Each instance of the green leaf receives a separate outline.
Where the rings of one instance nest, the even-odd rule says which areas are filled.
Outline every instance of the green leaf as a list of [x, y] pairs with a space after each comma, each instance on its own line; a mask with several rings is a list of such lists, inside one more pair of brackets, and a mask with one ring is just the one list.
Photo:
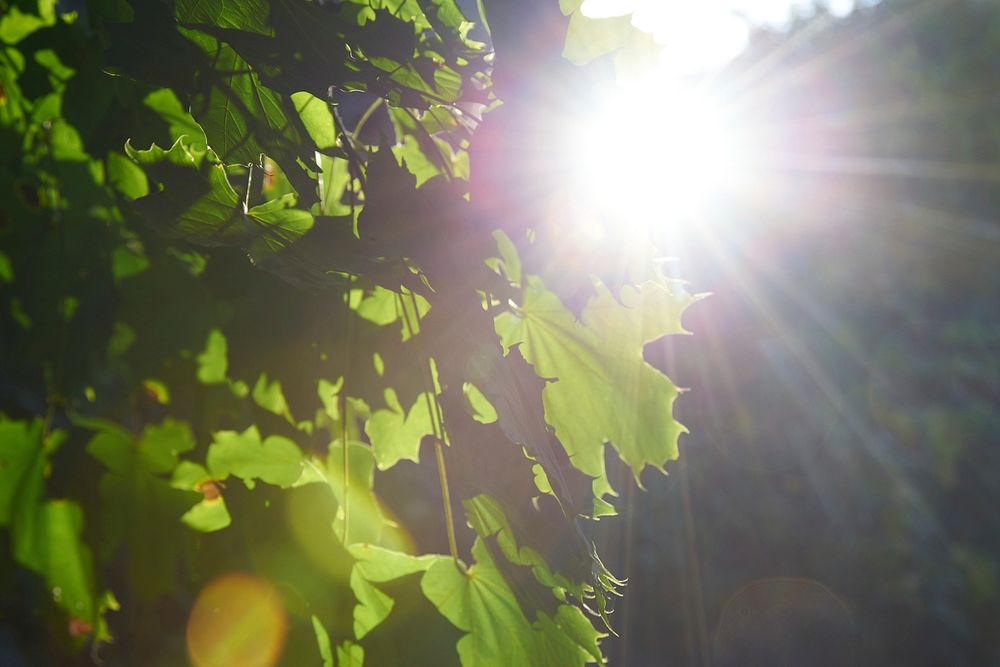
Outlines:
[[367, 581], [383, 583], [411, 574], [425, 571], [438, 561], [447, 557], [436, 555], [416, 556], [366, 543], [348, 545], [349, 553], [357, 560], [355, 567]]
[[201, 23], [227, 26], [267, 36], [271, 32], [267, 24], [269, 14], [268, 3], [263, 0], [248, 0], [238, 3], [228, 3], [223, 0], [179, 0], [176, 4], [176, 18], [183, 23]]
[[637, 479], [647, 464], [662, 470], [663, 464], [677, 457], [677, 440], [686, 429], [671, 417], [671, 408], [678, 391], [668, 378], [643, 360], [643, 345], [665, 335], [685, 333], [680, 318], [685, 308], [699, 298], [686, 293], [677, 285], [649, 282], [637, 288], [624, 287], [620, 304], [603, 285], [585, 307], [580, 322], [576, 321], [554, 294], [546, 290], [537, 277], [529, 277], [522, 302], [514, 312], [501, 314], [495, 322], [505, 348], [520, 344], [520, 350], [539, 377], [555, 379], [542, 390], [546, 418], [577, 468], [596, 479], [594, 485], [598, 496], [610, 491], [604, 468], [604, 443], [611, 443], [625, 462], [631, 466]]
[[455, 0], [430, 0], [430, 3], [435, 7], [434, 11], [430, 11], [426, 6], [426, 1], [424, 11], [429, 20], [436, 23], [435, 29], [440, 33], [442, 27], [448, 28], [455, 31], [460, 31], [467, 22], [466, 18], [458, 4]]
[[136, 200], [132, 205], [169, 237], [180, 238], [202, 246], [238, 245], [250, 243], [254, 237], [247, 222], [243, 218], [240, 197], [230, 184], [224, 168], [218, 164], [208, 165], [202, 178], [195, 170], [201, 159], [185, 145], [183, 139], [178, 139], [168, 152], [154, 145], [145, 151], [137, 151], [126, 145], [129, 155], [141, 165], [158, 166], [165, 162], [181, 169], [166, 171], [160, 165], [159, 174], [167, 180], [168, 191], [156, 192]]
[[564, 15], [569, 15], [578, 11], [585, 0], [559, 0], [560, 8]]
[[161, 405], [168, 405], [170, 402], [170, 391], [168, 386], [164, 383], [158, 380], [152, 378], [148, 378], [141, 383], [143, 388], [151, 398]]
[[187, 461], [181, 461], [175, 469], [171, 481], [171, 487], [187, 491], [196, 491], [203, 494], [204, 499], [189, 510], [181, 517], [182, 523], [199, 532], [213, 532], [228, 527], [232, 521], [224, 499], [219, 492], [214, 479], [203, 466]]
[[257, 164], [265, 152], [281, 163], [307, 145], [305, 140], [287, 114], [282, 97], [273, 90], [264, 85], [255, 69], [231, 46], [203, 33], [181, 28], [182, 32], [208, 53], [214, 70], [207, 75], [213, 84], [208, 93], [194, 102], [194, 116], [203, 128], [210, 145], [226, 163]]
[[561, 588], [569, 590], [580, 600], [586, 595], [581, 583], [571, 582], [553, 573], [539, 553], [530, 547], [518, 544], [513, 531], [500, 505], [490, 496], [482, 494], [463, 503], [469, 524], [481, 538], [493, 538], [505, 558], [514, 564], [532, 568], [533, 574], [540, 583], [550, 588]]
[[252, 392], [252, 397], [255, 403], [264, 409], [285, 419], [290, 423], [295, 424], [282, 389], [281, 382], [277, 380], [269, 381], [267, 373], [263, 373], [258, 378]]
[[[129, 555], [124, 564], [130, 583], [144, 601], [150, 602], [175, 590], [177, 550], [163, 548], [162, 544], [181, 539], [183, 528], [180, 520], [199, 500], [199, 493], [172, 488], [168, 481], [154, 475], [143, 468], [134, 457], [132, 467], [122, 472], [111, 471], [102, 476], [98, 488], [102, 501], [102, 517], [104, 525], [103, 560], [112, 559], [120, 544]], [[157, 535], [157, 540], [148, 539], [150, 534]]]
[[178, 462], [178, 455], [194, 448], [195, 444], [188, 425], [168, 418], [161, 423], [147, 426], [138, 442], [133, 442], [131, 435], [113, 423], [93, 423], [100, 429], [87, 445], [87, 452], [103, 463], [111, 471], [123, 473], [135, 465], [140, 465], [143, 470], [152, 474], [162, 474], [172, 472]]
[[604, 659], [599, 644], [600, 639], [607, 635], [595, 629], [593, 625], [578, 607], [564, 604], [559, 606], [555, 619], [541, 614], [538, 622], [544, 634], [550, 636], [560, 633], [585, 652], [588, 656], [593, 657], [593, 661], [585, 658], [585, 662], [603, 663]]
[[44, 439], [42, 421], [26, 422], [9, 420], [0, 414], [0, 525], [11, 525], [12, 551], [17, 562], [43, 576], [55, 602], [72, 617], [98, 627], [104, 609], [100, 609], [96, 600], [91, 553], [82, 540], [83, 511], [75, 502], [63, 500], [46, 500], [43, 496], [45, 471], [51, 453], [58, 447], [65, 433], [57, 432]]
[[65, 432], [57, 432], [44, 439], [41, 419], [35, 419], [32, 423], [8, 421], [5, 417], [0, 417], [0, 433], [9, 437], [12, 444], [10, 458], [3, 461], [8, 472], [4, 472], [0, 480], [4, 487], [6, 521], [11, 527], [12, 549], [15, 560], [25, 566], [45, 574], [43, 561], [45, 544], [41, 512], [44, 501], [44, 478], [50, 455], [65, 436]]
[[198, 355], [197, 360], [198, 365], [197, 374], [198, 381], [204, 384], [214, 384], [226, 382], [228, 369], [227, 340], [223, 333], [217, 329], [213, 329], [209, 333], [204, 351]]
[[[7, 127], [23, 132], [24, 128], [26, 102], [17, 81], [25, 68], [24, 57], [19, 50], [11, 47], [0, 47], [0, 84], [3, 88], [4, 100], [0, 105], [0, 126]], [[20, 149], [20, 136], [16, 135], [4, 139], [1, 145], [6, 150]]]
[[[397, 547], [405, 543], [396, 524], [388, 520], [383, 513], [381, 503], [373, 490], [375, 465], [372, 449], [365, 444], [349, 440], [349, 521], [348, 544], [366, 543], [391, 547]], [[329, 445], [325, 467], [321, 467], [315, 462], [311, 462], [312, 466], [319, 470], [333, 493], [340, 507], [334, 522], [334, 530], [340, 538], [344, 540], [344, 498], [345, 490], [343, 470], [343, 444], [338, 440]]]
[[94, 457], [110, 470], [117, 472], [125, 472], [133, 461], [132, 435], [116, 424], [108, 422], [106, 423], [88, 423], [87, 425], [100, 430], [90, 439], [86, 449], [87, 453]]
[[358, 602], [353, 611], [355, 637], [360, 640], [386, 619], [394, 606], [394, 600], [373, 585], [373, 583], [383, 583], [420, 572], [424, 572], [439, 560], [448, 558], [441, 556], [414, 556], [369, 544], [353, 544], [348, 547], [350, 553], [357, 560], [351, 571], [350, 584]]
[[3, 15], [0, 19], [0, 40], [9, 44], [15, 44], [37, 30], [45, 27], [54, 25], [56, 21], [56, 10], [57, 0], [38, 0], [36, 13], [26, 13], [16, 6], [7, 7]]
[[352, 572], [350, 578], [350, 585], [357, 602], [353, 611], [353, 629], [356, 639], [362, 639], [389, 616], [394, 605], [394, 600], [377, 588], [360, 574], [356, 567]]
[[481, 540], [477, 539], [472, 550], [476, 563], [465, 571], [451, 559], [438, 560], [428, 569], [421, 582], [421, 587], [425, 595], [451, 623], [467, 633], [458, 641], [457, 648], [463, 667], [477, 667], [538, 664], [567, 666], [581, 665], [594, 661], [587, 649], [595, 640], [596, 630], [586, 634], [572, 611], [558, 613], [554, 619], [540, 613], [537, 621], [533, 624], [525, 617], [514, 594]]
[[0, 250], [0, 283], [12, 283], [14, 279], [14, 274], [12, 264], [8, 256]]
[[350, 641], [346, 641], [337, 647], [337, 667], [363, 667], [364, 663], [364, 650], [362, 646]]
[[329, 635], [322, 623], [316, 615], [311, 615], [311, 621], [320, 655], [323, 660], [323, 667], [334, 667], [333, 656]]
[[292, 94], [291, 99], [309, 135], [318, 150], [333, 148], [337, 143], [337, 133], [334, 118], [328, 104], [324, 101], [307, 92], [300, 91]]
[[[319, 281], [327, 277], [328, 265], [313, 266], [313, 257], [305, 255], [296, 244], [314, 227], [314, 218], [308, 211], [296, 208], [297, 195], [289, 193], [248, 209], [229, 181], [228, 173], [222, 165], [214, 162], [212, 154], [198, 153], [181, 138], [167, 152], [155, 145], [141, 152], [127, 144], [126, 149], [130, 157], [144, 167], [153, 178], [163, 183], [165, 189], [136, 200], [133, 206], [166, 237], [181, 239], [203, 247], [231, 246], [243, 249], [255, 265], [274, 272], [293, 283], [318, 276]], [[317, 252], [319, 262], [329, 261], [326, 247], [327, 253]]]
[[225, 504], [221, 498], [215, 499], [205, 499], [192, 507], [180, 518], [183, 523], [194, 530], [204, 533], [214, 532], [228, 527], [231, 523], [231, 517]]
[[379, 470], [386, 470], [404, 459], [418, 462], [420, 444], [423, 438], [434, 433], [428, 408], [428, 400], [432, 400], [428, 392], [419, 394], [408, 411], [403, 410], [395, 391], [391, 388], [387, 388], [384, 393], [386, 408], [374, 410], [365, 424], [365, 431], [371, 441], [374, 457]]
[[141, 248], [137, 249], [126, 246], [118, 246], [112, 252], [112, 274], [116, 282], [123, 280], [143, 272], [150, 266], [148, 258], [142, 253]]
[[169, 149], [165, 150], [157, 144], [153, 143], [146, 149], [138, 149], [133, 146], [130, 139], [125, 142], [125, 153], [136, 163], [144, 167], [157, 167], [161, 162], [167, 165], [167, 169], [159, 168], [154, 171], [158, 174], [162, 174], [168, 171], [170, 166], [186, 168], [195, 168], [202, 164], [203, 160], [210, 152], [195, 151], [185, 137], [174, 140]]
[[584, 64], [601, 56], [626, 46], [638, 30], [632, 26], [632, 15], [603, 18], [588, 18], [581, 11], [576, 11], [571, 15], [562, 57], [578, 65]]
[[502, 273], [509, 282], [519, 287], [522, 279], [522, 274], [520, 258], [515, 245], [507, 234], [501, 230], [497, 230], [493, 232], [493, 236], [496, 241], [498, 251], [500, 255], [500, 262], [498, 266], [502, 269]]
[[351, 207], [349, 203], [343, 203], [343, 198], [351, 179], [348, 161], [342, 158], [334, 157], [323, 154], [317, 154], [317, 163], [320, 169], [318, 187], [320, 198], [320, 214], [328, 216], [345, 216], [351, 214]]
[[215, 433], [207, 455], [207, 467], [213, 476], [220, 480], [233, 475], [243, 480], [252, 489], [257, 479], [265, 483], [286, 488], [295, 484], [302, 474], [304, 463], [302, 453], [293, 441], [281, 436], [272, 435], [262, 440], [255, 424], [243, 432], [223, 431]]
[[137, 451], [143, 466], [152, 474], [163, 474], [172, 472], [178, 463], [178, 455], [194, 449], [195, 443], [189, 427], [186, 423], [178, 422], [168, 418], [159, 424], [147, 426], [137, 444]]
[[496, 422], [498, 418], [497, 410], [493, 405], [474, 384], [467, 382], [463, 384], [463, 393], [470, 413], [475, 420], [483, 424], [490, 424]]
[[143, 100], [144, 105], [158, 114], [168, 125], [170, 138], [174, 143], [184, 138], [184, 143], [194, 152], [204, 152], [208, 150], [208, 145], [204, 130], [182, 106], [176, 95], [172, 90], [164, 88], [148, 94]]
[[39, 560], [33, 567], [44, 574], [46, 582], [57, 604], [68, 612], [71, 617], [87, 621], [92, 625], [96, 624], [97, 608], [93, 578], [92, 560], [89, 549], [82, 543], [83, 519], [82, 509], [74, 502], [62, 500], [50, 500], [43, 505], [37, 519], [38, 523], [36, 553]]
[[94, 625], [94, 638], [97, 643], [113, 641], [113, 637], [110, 632], [106, 618], [107, 611], [119, 611], [121, 607], [119, 602], [112, 591], [104, 591], [97, 601], [96, 622]]
[[0, 416], [0, 491], [0, 525], [9, 525], [16, 512], [20, 495], [35, 484], [32, 478], [40, 474], [44, 461], [44, 452], [41, 442], [41, 422], [13, 421]]
[[294, 208], [296, 201], [295, 195], [291, 194], [270, 201], [250, 209], [246, 217], [252, 223], [251, 228], [252, 242], [244, 245], [252, 261], [260, 265], [271, 257], [297, 241], [311, 229], [314, 223], [313, 216], [307, 211]]
[[108, 179], [109, 184], [130, 199], [137, 199], [149, 195], [149, 185], [145, 174], [139, 166], [119, 153], [110, 152], [107, 159]]
[[397, 142], [393, 149], [393, 153], [416, 179], [416, 187], [419, 187], [428, 180], [442, 173], [450, 173], [450, 154], [446, 160], [440, 147], [414, 114], [409, 109], [389, 106], [388, 111], [396, 132]]
[[430, 305], [425, 297], [405, 290], [401, 293], [392, 291], [376, 285], [373, 289], [367, 291], [357, 290], [351, 291], [351, 306], [360, 317], [379, 326], [384, 326], [399, 321], [401, 342], [405, 342], [420, 332], [420, 322], [430, 309]]
[[392, 323], [400, 319], [399, 304], [399, 294], [379, 286], [375, 287], [369, 291], [351, 290], [351, 306], [360, 317], [379, 326], [384, 326]]
[[115, 423], [91, 419], [77, 421], [77, 425], [97, 430], [86, 447], [87, 453], [103, 463], [108, 470], [100, 479], [98, 490], [102, 500], [102, 514], [104, 537], [102, 560], [112, 559], [115, 550], [123, 543], [129, 554], [126, 567], [130, 582], [144, 600], [151, 601], [171, 591], [174, 585], [176, 553], [147, 538], [152, 531], [162, 540], [177, 539], [181, 531], [180, 519], [199, 501], [199, 494], [172, 486], [162, 475], [173, 472], [178, 464], [178, 455], [194, 448], [195, 443], [187, 424], [168, 419], [159, 424], [148, 425], [137, 440]]

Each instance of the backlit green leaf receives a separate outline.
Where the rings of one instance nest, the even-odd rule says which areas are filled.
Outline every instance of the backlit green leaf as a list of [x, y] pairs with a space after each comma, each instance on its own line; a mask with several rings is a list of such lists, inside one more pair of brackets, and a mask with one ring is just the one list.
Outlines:
[[227, 356], [227, 340], [220, 330], [214, 329], [208, 335], [205, 349], [197, 358], [198, 365], [197, 376], [198, 380], [205, 384], [213, 384], [225, 382], [227, 378], [228, 361]]
[[386, 408], [374, 410], [365, 424], [365, 431], [371, 441], [376, 463], [380, 470], [388, 469], [403, 459], [418, 461], [420, 444], [423, 438], [433, 433], [430, 414], [428, 407], [429, 394], [423, 393], [418, 396], [408, 411], [401, 406], [394, 390], [389, 388], [385, 390]]
[[178, 455], [191, 450], [196, 446], [188, 424], [168, 419], [159, 424], [147, 426], [137, 444], [138, 455], [146, 469], [153, 474], [163, 474], [172, 472], [178, 463]]
[[267, 374], [260, 375], [251, 395], [255, 403], [266, 410], [280, 416], [292, 423], [294, 422], [279, 380], [269, 381]]
[[142, 102], [168, 123], [170, 139], [175, 142], [183, 138], [185, 142], [193, 151], [204, 152], [209, 148], [204, 132], [201, 127], [181, 104], [174, 92], [169, 89], [161, 89], [148, 94]]
[[451, 623], [468, 633], [459, 640], [457, 647], [462, 663], [465, 667], [500, 666], [514, 664], [566, 665], [583, 665], [594, 660], [586, 649], [593, 643], [596, 632], [586, 633], [572, 612], [559, 614], [553, 619], [541, 614], [534, 624], [524, 616], [516, 598], [490, 556], [482, 541], [477, 539], [472, 551], [476, 563], [465, 570], [449, 559], [438, 560], [428, 569], [421, 582], [422, 591]]
[[337, 647], [337, 667], [363, 667], [364, 663], [364, 650], [362, 646], [351, 641], [347, 641]]
[[547, 291], [537, 277], [529, 277], [521, 304], [514, 313], [506, 313], [497, 318], [497, 330], [505, 346], [520, 345], [520, 349], [539, 377], [555, 379], [542, 390], [546, 418], [577, 468], [596, 479], [595, 490], [599, 496], [611, 490], [604, 471], [604, 443], [611, 443], [638, 476], [647, 465], [662, 469], [663, 464], [677, 457], [677, 439], [686, 430], [670, 414], [677, 390], [668, 378], [643, 360], [643, 345], [664, 335], [685, 333], [679, 318], [686, 307], [698, 298], [681, 291], [680, 286], [649, 282], [637, 288], [625, 287], [619, 303], [603, 285], [585, 307], [581, 320], [577, 322], [552, 293]]
[[204, 498], [181, 517], [182, 523], [199, 532], [214, 532], [230, 525], [231, 518], [224, 500], [214, 479], [204, 467], [189, 461], [181, 461], [175, 469], [171, 481], [171, 487], [187, 491], [196, 491], [202, 493]]
[[31, 13], [25, 12], [18, 6], [12, 6], [6, 9], [4, 14], [0, 19], [0, 40], [9, 44], [15, 44], [32, 33], [44, 27], [53, 25], [56, 20], [56, 0], [37, 0], [37, 11]]
[[414, 556], [368, 544], [354, 544], [349, 547], [349, 551], [356, 561], [351, 573], [350, 584], [357, 600], [353, 613], [355, 638], [361, 639], [388, 617], [394, 605], [394, 600], [377, 588], [374, 584], [388, 582], [407, 575], [424, 572], [439, 560], [447, 558], [442, 556]]
[[328, 633], [322, 623], [317, 616], [313, 615], [311, 621], [316, 638], [319, 652], [323, 662], [323, 667], [334, 667], [332, 649]]
[[49, 456], [58, 446], [62, 435], [54, 434], [44, 440], [41, 420], [30, 423], [10, 420], [0, 416], [0, 525], [10, 525], [13, 552], [18, 563], [42, 575], [55, 603], [73, 617], [95, 626], [104, 610], [99, 608], [96, 598], [92, 560], [89, 549], [82, 541], [83, 511], [74, 501], [45, 499], [43, 495], [45, 471]]
[[34, 567], [41, 563], [40, 571], [44, 574], [48, 586], [55, 601], [73, 617], [95, 624], [96, 606], [91, 554], [80, 538], [83, 528], [83, 512], [77, 503], [63, 500], [50, 500], [43, 505], [38, 518], [39, 528], [37, 535], [37, 557]]
[[337, 142], [336, 130], [334, 118], [327, 103], [309, 93], [300, 91], [291, 96], [292, 101], [311, 139], [319, 150], [333, 148]]
[[625, 46], [633, 35], [638, 32], [632, 25], [630, 15], [596, 19], [584, 16], [578, 9], [571, 16], [563, 54], [566, 59], [576, 64], [582, 64]]
[[0, 525], [9, 525], [18, 503], [18, 496], [33, 483], [27, 478], [34, 475], [44, 454], [40, 439], [41, 422], [15, 421], [0, 417], [0, 441], [3, 445], [0, 449]]
[[149, 193], [149, 187], [147, 179], [141, 168], [120, 153], [113, 152], [108, 155], [107, 163], [109, 183], [127, 197], [131, 199], [136, 199], [145, 196]]
[[232, 475], [241, 478], [251, 489], [258, 479], [268, 484], [284, 487], [291, 487], [302, 474], [304, 463], [302, 453], [294, 442], [284, 437], [273, 435], [262, 439], [256, 426], [252, 426], [243, 432], [223, 431], [215, 433], [207, 454], [207, 469], [219, 480]]

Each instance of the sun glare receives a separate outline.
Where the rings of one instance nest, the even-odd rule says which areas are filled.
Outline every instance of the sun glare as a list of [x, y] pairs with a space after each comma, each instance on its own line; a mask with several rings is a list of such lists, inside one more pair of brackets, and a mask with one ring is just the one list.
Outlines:
[[650, 35], [660, 48], [658, 62], [645, 72], [618, 71], [619, 84], [597, 96], [602, 102], [590, 112], [574, 142], [577, 199], [590, 215], [583, 223], [583, 235], [599, 240], [612, 225], [615, 234], [630, 233], [654, 238], [681, 239], [693, 224], [704, 218], [705, 208], [735, 186], [746, 187], [751, 165], [759, 160], [758, 142], [747, 138], [747, 132], [738, 132], [728, 107], [693, 81], [709, 79], [746, 48], [753, 24], [785, 29], [798, 17], [814, 14], [820, 6], [836, 17], [850, 13], [856, 4], [871, 5], [875, 0], [703, 0], [696, 2], [668, 2], [664, 0], [584, 0], [582, 14], [595, 19], [630, 16], [632, 26]]
[[729, 186], [739, 171], [742, 151], [720, 105], [708, 95], [694, 88], [651, 78], [636, 85], [615, 87], [600, 97], [603, 101], [580, 127], [581, 135], [576, 143], [580, 150], [576, 164], [581, 200], [604, 221], [618, 228], [644, 233], [655, 232], [659, 226], [683, 226], [697, 219], [699, 213], [710, 200]]

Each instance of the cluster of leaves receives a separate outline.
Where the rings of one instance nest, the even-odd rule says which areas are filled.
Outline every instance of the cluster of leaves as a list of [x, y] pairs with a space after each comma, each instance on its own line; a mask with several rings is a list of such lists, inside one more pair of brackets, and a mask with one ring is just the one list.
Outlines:
[[[679, 316], [695, 298], [657, 274], [648, 254], [610, 244], [567, 258], [568, 211], [552, 216], [560, 178], [538, 124], [555, 105], [544, 81], [577, 81], [576, 67], [564, 61], [595, 35], [576, 7], [516, 2], [489, 7], [492, 49], [470, 37], [473, 27], [453, 0], [311, 2], [307, 0], [96, 1], [67, 7], [40, 0], [9, 4], [0, 19], [0, 239], [0, 346], [0, 524], [8, 528], [11, 558], [40, 577], [69, 622], [69, 647], [110, 641], [108, 609], [144, 609], [227, 568], [261, 567], [249, 529], [274, 499], [322, 498], [306, 512], [331, 546], [324, 566], [353, 593], [353, 603], [334, 605], [321, 589], [301, 590], [286, 605], [316, 633], [324, 661], [334, 664], [329, 629], [338, 641], [339, 664], [355, 664], [386, 646], [364, 639], [384, 626], [398, 598], [388, 592], [396, 581], [418, 579], [422, 596], [458, 631], [457, 654], [462, 664], [579, 664], [602, 660], [599, 631], [584, 611], [607, 620], [608, 598], [622, 584], [604, 568], [587, 534], [589, 520], [614, 513], [605, 456], [610, 450], [638, 475], [675, 457], [682, 427], [670, 415], [677, 388], [642, 358], [646, 342], [682, 331]], [[424, 497], [444, 503], [436, 521], [450, 555], [418, 554], [444, 545], [432, 536], [420, 550], [395, 517], [388, 494], [418, 506]], [[376, 480], [422, 458], [434, 457], [435, 484], [404, 480], [376, 492]]]

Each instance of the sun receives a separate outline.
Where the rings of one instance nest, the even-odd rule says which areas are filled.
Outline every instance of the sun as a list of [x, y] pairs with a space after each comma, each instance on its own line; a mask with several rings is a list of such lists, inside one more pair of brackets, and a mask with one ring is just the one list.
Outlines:
[[600, 103], [583, 116], [575, 142], [574, 180], [580, 201], [607, 226], [622, 232], [653, 236], [667, 227], [689, 226], [696, 223], [704, 208], [731, 186], [742, 169], [744, 151], [723, 104], [698, 87], [664, 77], [650, 76], [627, 86], [616, 85], [598, 95]]

